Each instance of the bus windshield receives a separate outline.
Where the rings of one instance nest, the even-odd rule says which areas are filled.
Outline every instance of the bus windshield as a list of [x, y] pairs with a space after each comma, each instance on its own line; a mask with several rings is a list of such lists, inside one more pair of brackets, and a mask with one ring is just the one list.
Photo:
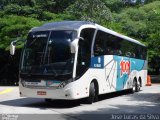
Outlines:
[[28, 36], [26, 44], [24, 50], [22, 60], [21, 68], [21, 72], [22, 74], [41, 75], [41, 76], [45, 75], [49, 76], [49, 75], [54, 77], [59, 76], [72, 76], [73, 67], [74, 59], [74, 54], [71, 53], [70, 48], [70, 44], [76, 37], [76, 31], [66, 30], [55, 30], [53, 31], [44, 31], [30, 32]]

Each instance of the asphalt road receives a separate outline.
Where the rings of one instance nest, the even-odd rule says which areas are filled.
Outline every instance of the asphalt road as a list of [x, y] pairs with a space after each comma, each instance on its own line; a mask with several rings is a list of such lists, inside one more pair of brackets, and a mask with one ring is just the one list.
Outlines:
[[11, 120], [9, 119], [15, 120], [52, 120], [56, 119], [63, 120], [89, 120], [100, 119], [98, 120], [105, 119], [143, 119], [141, 118], [148, 119], [160, 119], [160, 84], [154, 84], [151, 86], [147, 87], [143, 87], [141, 91], [137, 93], [132, 94], [127, 91], [123, 92], [113, 93], [99, 96], [99, 101], [90, 105], [91, 104], [86, 104], [81, 100], [70, 101], [62, 100], [55, 100], [50, 103], [48, 103], [44, 102], [44, 99], [27, 98], [23, 98], [19, 97], [19, 92], [18, 87], [0, 87], [0, 120]]

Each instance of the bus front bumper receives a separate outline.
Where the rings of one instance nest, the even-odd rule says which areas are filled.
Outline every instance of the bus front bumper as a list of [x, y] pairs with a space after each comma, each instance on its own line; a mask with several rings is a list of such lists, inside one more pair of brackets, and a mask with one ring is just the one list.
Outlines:
[[44, 89], [40, 88], [42, 89], [35, 88], [31, 88], [23, 87], [21, 83], [19, 83], [19, 92], [21, 97], [25, 97], [38, 98], [43, 98], [47, 99], [45, 98], [52, 99], [63, 99], [70, 100], [83, 98], [88, 96], [81, 95], [77, 92], [75, 91], [77, 91], [75, 87], [67, 87], [59, 89], [55, 89], [47, 88]]

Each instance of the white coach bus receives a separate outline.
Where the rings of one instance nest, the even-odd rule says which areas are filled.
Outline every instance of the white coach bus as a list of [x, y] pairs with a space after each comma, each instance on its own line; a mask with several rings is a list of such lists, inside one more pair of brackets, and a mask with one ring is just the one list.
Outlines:
[[[25, 42], [24, 48], [22, 52], [19, 75], [19, 84], [20, 96], [24, 97], [43, 98], [47, 100], [56, 99], [75, 99], [88, 98], [86, 99], [90, 104], [98, 99], [98, 95], [128, 89], [138, 92], [142, 86], [146, 84], [147, 74], [147, 50], [145, 46], [138, 41], [113, 31], [94, 23], [85, 21], [64, 21], [60, 22], [48, 23], [36, 28], [31, 29]], [[15, 45], [17, 41], [14, 41], [11, 43], [11, 47], [10, 51], [13, 55], [15, 51]]]

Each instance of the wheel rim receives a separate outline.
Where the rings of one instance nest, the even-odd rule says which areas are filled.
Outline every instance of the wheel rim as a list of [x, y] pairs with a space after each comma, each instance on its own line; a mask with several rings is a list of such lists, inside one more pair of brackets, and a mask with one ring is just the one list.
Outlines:
[[133, 86], [132, 90], [133, 88], [133, 92], [136, 92], [137, 88], [137, 83], [138, 82], [134, 81]]
[[135, 89], [135, 84], [132, 89], [133, 89], [133, 92], [135, 92], [136, 88]]

